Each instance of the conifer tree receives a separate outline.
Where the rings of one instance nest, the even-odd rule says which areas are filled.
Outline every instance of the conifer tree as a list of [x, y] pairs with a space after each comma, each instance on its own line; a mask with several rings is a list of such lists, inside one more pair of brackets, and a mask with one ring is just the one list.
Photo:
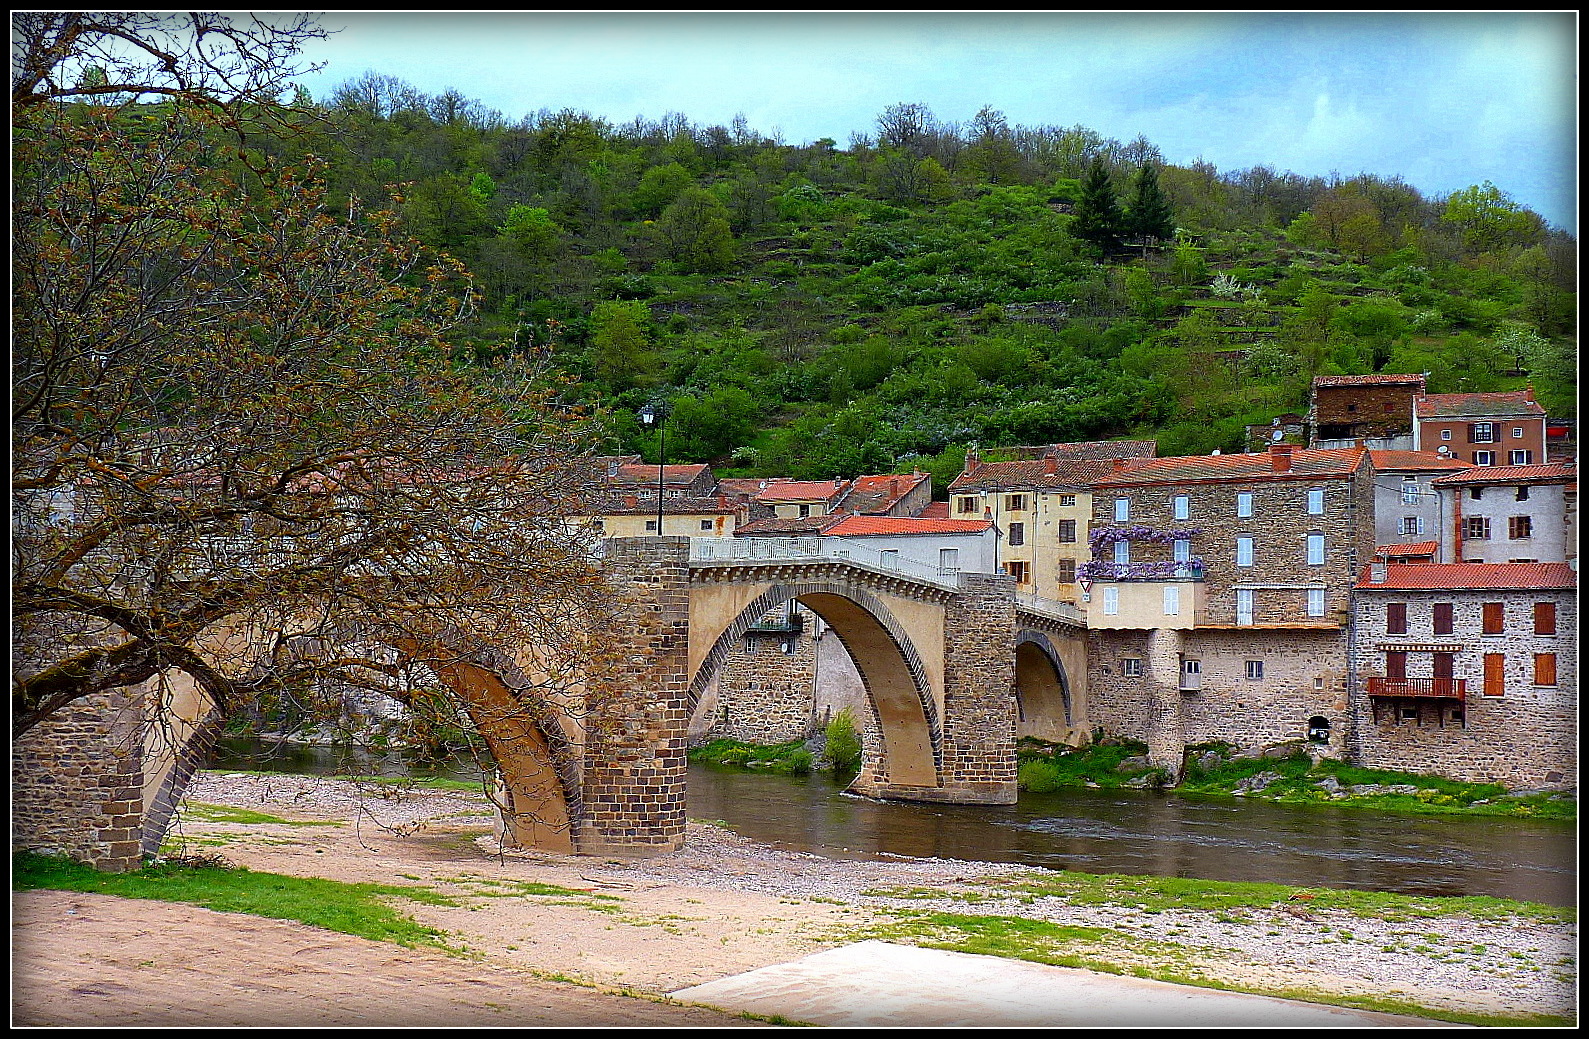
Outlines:
[[1106, 254], [1119, 246], [1126, 230], [1126, 222], [1107, 171], [1101, 159], [1095, 158], [1081, 184], [1081, 195], [1075, 206], [1071, 234], [1102, 249]]
[[1173, 238], [1175, 231], [1174, 213], [1159, 185], [1156, 166], [1148, 161], [1141, 166], [1135, 179], [1134, 193], [1127, 214], [1127, 231], [1141, 241], [1145, 252], [1151, 240], [1162, 241]]

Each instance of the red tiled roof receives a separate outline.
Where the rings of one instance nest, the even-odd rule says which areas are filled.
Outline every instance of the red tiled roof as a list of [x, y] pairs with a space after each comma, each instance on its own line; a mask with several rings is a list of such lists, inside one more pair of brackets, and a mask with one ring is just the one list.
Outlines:
[[824, 515], [805, 517], [782, 517], [759, 520], [736, 527], [734, 535], [738, 537], [820, 535], [846, 517], [838, 515]]
[[1376, 546], [1375, 554], [1386, 557], [1424, 555], [1432, 556], [1436, 554], [1440, 543], [1434, 539], [1427, 541], [1401, 543]]
[[1462, 469], [1471, 468], [1472, 464], [1453, 457], [1432, 452], [1370, 449], [1368, 453], [1372, 467], [1380, 471], [1410, 469]]
[[1139, 458], [1154, 457], [1157, 453], [1156, 440], [1120, 440], [1116, 441], [1059, 443], [1046, 448], [1044, 452], [1061, 459], [1086, 459], [1091, 460], [1125, 458]]
[[1532, 399], [1531, 390], [1504, 392], [1432, 394], [1418, 397], [1415, 401], [1415, 416], [1421, 419], [1502, 416], [1545, 416], [1545, 410]]
[[1543, 464], [1508, 466], [1477, 466], [1435, 478], [1429, 483], [1444, 485], [1469, 485], [1473, 484], [1490, 485], [1532, 482], [1552, 482], [1575, 479], [1575, 462], [1560, 462]]
[[993, 527], [991, 521], [983, 519], [972, 520], [938, 519], [915, 517], [857, 516], [845, 516], [841, 521], [826, 531], [830, 536], [851, 537], [890, 535], [980, 534]]
[[1409, 385], [1421, 387], [1425, 385], [1425, 376], [1418, 374], [1401, 374], [1385, 373], [1383, 374], [1327, 376], [1316, 376], [1313, 380], [1313, 386], [1326, 388], [1371, 385]]
[[931, 519], [946, 519], [950, 517], [949, 505], [948, 501], [932, 501], [918, 513], [918, 518]]
[[[609, 482], [631, 484], [650, 485], [654, 486], [657, 480], [659, 467], [642, 464], [621, 464], [609, 478]], [[709, 467], [704, 464], [686, 464], [684, 465], [668, 465], [660, 467], [664, 485], [687, 485], [694, 482]]]
[[1355, 588], [1368, 590], [1515, 589], [1559, 589], [1576, 588], [1577, 573], [1567, 562], [1546, 563], [1463, 563], [1441, 564], [1388, 564], [1386, 580], [1378, 582], [1371, 581], [1371, 567], [1364, 567]]
[[[1050, 459], [982, 463], [965, 471], [951, 483], [950, 489], [985, 488], [1085, 488], [1100, 478], [1116, 471], [1119, 460], [1107, 459]], [[1123, 465], [1128, 467], [1145, 463], [1148, 459], [1134, 458], [1123, 460]]]
[[863, 514], [874, 511], [885, 511], [931, 477], [926, 474], [908, 474], [858, 476], [852, 481], [849, 491], [839, 505], [844, 511]]
[[764, 502], [817, 501], [825, 502], [833, 498], [844, 486], [843, 480], [812, 481], [777, 480], [769, 483], [767, 487], [756, 494], [757, 500]]
[[1293, 449], [1290, 454], [1290, 467], [1282, 471], [1275, 471], [1272, 451], [1244, 454], [1185, 456], [1143, 460], [1124, 470], [1112, 473], [1095, 481], [1095, 486], [1108, 487], [1163, 483], [1216, 482], [1249, 482], [1271, 480], [1345, 478], [1357, 471], [1367, 452], [1360, 447], [1340, 449]]

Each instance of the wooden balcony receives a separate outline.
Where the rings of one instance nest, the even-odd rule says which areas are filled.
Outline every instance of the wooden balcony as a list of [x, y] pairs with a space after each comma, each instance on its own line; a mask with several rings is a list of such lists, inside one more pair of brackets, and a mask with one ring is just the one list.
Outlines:
[[1387, 698], [1453, 700], [1461, 703], [1465, 697], [1467, 679], [1437, 678], [1404, 678], [1394, 679], [1370, 675], [1367, 679], [1367, 690], [1370, 697]]

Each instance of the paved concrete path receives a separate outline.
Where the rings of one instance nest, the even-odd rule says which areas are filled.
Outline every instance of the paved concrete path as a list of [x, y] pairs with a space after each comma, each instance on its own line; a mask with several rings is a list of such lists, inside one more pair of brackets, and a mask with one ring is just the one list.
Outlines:
[[1443, 1022], [1180, 985], [1001, 958], [866, 941], [674, 992], [675, 998], [826, 1026], [1000, 1027], [1019, 1026], [1064, 1027], [1213, 1026], [1244, 1027], [1451, 1027]]

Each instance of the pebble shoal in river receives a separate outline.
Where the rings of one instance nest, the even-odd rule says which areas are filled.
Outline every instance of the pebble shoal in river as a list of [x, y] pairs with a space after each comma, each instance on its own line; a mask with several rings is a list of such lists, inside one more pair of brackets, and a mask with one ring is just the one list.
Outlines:
[[[586, 875], [627, 885], [660, 884], [754, 892], [785, 898], [824, 898], [862, 908], [1019, 917], [1123, 932], [1142, 951], [1164, 942], [1190, 951], [1213, 977], [1363, 995], [1403, 994], [1425, 1005], [1487, 1012], [1569, 1014], [1576, 1011], [1576, 924], [1545, 924], [1522, 918], [1482, 920], [1453, 916], [1388, 921], [1287, 903], [1248, 912], [1244, 919], [1200, 910], [1149, 911], [1118, 906], [1073, 905], [1060, 897], [998, 897], [997, 887], [976, 886], [977, 901], [954, 897], [982, 880], [1040, 875], [1048, 871], [1015, 864], [903, 858], [873, 859], [834, 858], [762, 845], [718, 826], [690, 823], [682, 850], [627, 862], [593, 859]], [[487, 824], [494, 818], [480, 794], [384, 788], [310, 776], [200, 773], [187, 793], [193, 801], [258, 809], [272, 807], [318, 815], [358, 817], [385, 827], [405, 829], [433, 820], [450, 825]], [[493, 837], [477, 841], [483, 851], [533, 861], [567, 861], [562, 857], [500, 848]], [[943, 890], [944, 898], [892, 898], [870, 892], [892, 887]]]

